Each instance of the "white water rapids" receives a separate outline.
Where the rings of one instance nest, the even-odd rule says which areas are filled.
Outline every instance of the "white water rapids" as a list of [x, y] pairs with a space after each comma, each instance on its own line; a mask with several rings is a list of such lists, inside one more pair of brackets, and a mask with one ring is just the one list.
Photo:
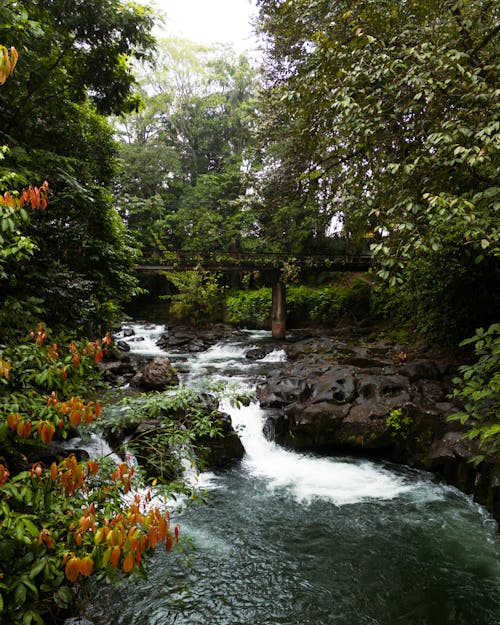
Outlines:
[[[298, 501], [308, 501], [316, 497], [326, 498], [337, 505], [351, 504], [366, 498], [389, 499], [415, 488], [415, 484], [408, 484], [403, 477], [384, 469], [379, 465], [368, 461], [326, 458], [289, 451], [266, 439], [263, 432], [265, 413], [255, 401], [249, 406], [234, 407], [228, 400], [220, 408], [230, 415], [233, 425], [239, 434], [246, 453], [242, 463], [244, 469], [249, 475], [265, 479], [269, 489], [283, 487], [292, 492]], [[211, 380], [228, 380], [223, 371], [230, 369], [233, 373], [231, 381], [239, 386], [239, 390], [251, 390], [245, 377], [264, 364], [268, 365], [274, 363], [278, 366], [286, 359], [284, 350], [276, 349], [257, 361], [246, 360], [245, 354], [252, 346], [252, 338], [259, 340], [266, 337], [268, 332], [249, 333], [249, 341], [244, 343], [222, 343], [196, 354], [182, 354], [188, 361], [189, 373], [185, 379], [197, 381], [210, 373]], [[156, 341], [165, 329], [161, 325], [133, 325], [134, 335], [126, 339], [133, 353], [151, 357], [168, 355], [157, 347]], [[179, 354], [168, 354], [174, 364]]]
[[[262, 434], [266, 412], [256, 403], [238, 408], [225, 401], [221, 408], [230, 415], [247, 453], [234, 468], [200, 475], [200, 483], [210, 491], [207, 504], [188, 507], [179, 519], [182, 534], [195, 544], [192, 566], [186, 567], [182, 555], [156, 553], [146, 580], [131, 580], [113, 590], [97, 587], [85, 613], [97, 625], [500, 625], [500, 544], [494, 519], [468, 496], [435, 480], [428, 474], [403, 467], [346, 457], [327, 457], [296, 453], [279, 447]], [[168, 356], [182, 370], [183, 382], [226, 381], [245, 391], [254, 389], [256, 382], [275, 367], [284, 367], [285, 352], [278, 348], [259, 361], [245, 358], [246, 351], [269, 338], [264, 332], [252, 333], [196, 354], [166, 354], [154, 344], [165, 328], [160, 326], [132, 324], [135, 335], [126, 339], [134, 353], [151, 356]]]

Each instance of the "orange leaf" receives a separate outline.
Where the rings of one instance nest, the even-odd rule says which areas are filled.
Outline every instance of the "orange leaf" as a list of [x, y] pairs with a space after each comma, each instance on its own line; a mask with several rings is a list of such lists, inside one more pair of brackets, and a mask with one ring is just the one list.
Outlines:
[[166, 541], [166, 550], [168, 553], [172, 549], [174, 541], [173, 535], [170, 532], [167, 536]]
[[113, 568], [117, 568], [121, 553], [121, 549], [118, 545], [113, 548], [111, 556], [111, 563], [113, 567]]
[[79, 559], [73, 556], [66, 562], [65, 570], [65, 574], [68, 580], [72, 582], [76, 581], [80, 573], [79, 568]]
[[133, 551], [129, 551], [125, 557], [123, 564], [123, 572], [128, 573], [133, 569], [134, 565], [134, 561], [135, 559]]
[[12, 413], [7, 416], [7, 424], [9, 428], [13, 431], [15, 431], [17, 427], [17, 425], [20, 420], [20, 415], [17, 413]]
[[94, 563], [93, 559], [89, 556], [86, 556], [79, 560], [79, 571], [83, 576], [88, 577], [92, 572]]

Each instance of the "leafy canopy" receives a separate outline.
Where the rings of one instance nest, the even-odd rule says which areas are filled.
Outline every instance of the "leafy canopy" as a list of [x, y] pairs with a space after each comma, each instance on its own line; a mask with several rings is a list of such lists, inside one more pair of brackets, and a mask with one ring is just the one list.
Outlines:
[[373, 251], [379, 263], [379, 278], [399, 291], [394, 303], [399, 309], [411, 300], [409, 311], [417, 309], [420, 318], [435, 317], [431, 337], [443, 340], [446, 325], [455, 325], [452, 316], [439, 326], [435, 304], [427, 307], [424, 286], [416, 280], [421, 259], [431, 267], [452, 256], [460, 266], [460, 279], [448, 281], [428, 271], [426, 282], [432, 281], [442, 294], [453, 291], [451, 315], [474, 299], [470, 290], [460, 299], [462, 274], [479, 276], [493, 300], [469, 310], [470, 323], [458, 329], [450, 340], [457, 341], [482, 322], [492, 322], [498, 309], [498, 263], [500, 234], [498, 173], [500, 136], [498, 86], [498, 7], [488, 0], [355, 1], [298, 0], [294, 2], [259, 0], [260, 13], [259, 24], [266, 46], [265, 85], [262, 101], [261, 138], [265, 169], [260, 189], [263, 225], [273, 237], [286, 236], [287, 218], [294, 217], [313, 234], [313, 228], [324, 228], [335, 214], [341, 213], [345, 232], [353, 236], [375, 231]]

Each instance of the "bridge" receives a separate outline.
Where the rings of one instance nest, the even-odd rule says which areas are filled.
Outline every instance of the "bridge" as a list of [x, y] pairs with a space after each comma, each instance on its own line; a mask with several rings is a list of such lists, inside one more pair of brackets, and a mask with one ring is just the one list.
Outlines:
[[273, 339], [284, 339], [286, 334], [286, 284], [283, 278], [286, 268], [296, 267], [302, 271], [323, 271], [327, 270], [346, 271], [359, 271], [368, 270], [373, 262], [370, 254], [353, 255], [309, 255], [303, 254], [293, 255], [287, 254], [242, 252], [228, 253], [210, 253], [196, 254], [183, 251], [163, 252], [157, 263], [136, 265], [136, 269], [140, 272], [185, 271], [200, 269], [225, 273], [235, 271], [256, 271], [269, 274], [272, 284], [272, 314], [271, 325]]
[[220, 253], [216, 252], [202, 253], [194, 253], [182, 251], [164, 252], [160, 255], [150, 252], [144, 255], [149, 258], [158, 261], [137, 265], [137, 271], [185, 271], [200, 268], [207, 270], [225, 272], [234, 270], [245, 271], [252, 271], [256, 270], [269, 272], [281, 270], [285, 265], [296, 266], [303, 270], [361, 270], [368, 269], [371, 265], [371, 255], [367, 253], [358, 255], [338, 254], [333, 255], [325, 254], [318, 255], [273, 253], [247, 252]]

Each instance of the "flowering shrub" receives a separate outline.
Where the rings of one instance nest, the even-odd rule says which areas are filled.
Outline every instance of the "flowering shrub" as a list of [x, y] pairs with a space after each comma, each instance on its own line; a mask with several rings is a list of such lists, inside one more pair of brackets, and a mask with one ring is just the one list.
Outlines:
[[[51, 339], [49, 331], [41, 324], [21, 343], [0, 349], [0, 622], [11, 625], [52, 624], [57, 623], [59, 611], [70, 607], [74, 598], [72, 586], [82, 577], [98, 574], [113, 577], [117, 571], [127, 574], [143, 571], [143, 561], [159, 544], [170, 550], [178, 536], [178, 526], [172, 530], [168, 513], [151, 505], [151, 493], [134, 495], [132, 502], [127, 503], [123, 496], [130, 492], [134, 469], [123, 462], [107, 471], [107, 465], [93, 460], [80, 463], [73, 454], [48, 466], [38, 461], [27, 467], [27, 449], [35, 456], [57, 438], [66, 438], [69, 428], [92, 423], [100, 415], [101, 403], [83, 399], [96, 385], [95, 364], [101, 360], [110, 342], [110, 337], [91, 342], [64, 342]], [[47, 207], [48, 185], [45, 181], [40, 188], [31, 186], [20, 192], [4, 191], [0, 196], [0, 279], [7, 278], [6, 265], [29, 257], [35, 248], [29, 237], [21, 234], [21, 226], [30, 220], [26, 207], [42, 211]], [[12, 74], [18, 58], [17, 50], [0, 45], [0, 86]]]
[[123, 498], [131, 491], [134, 468], [123, 462], [112, 467], [93, 460], [80, 463], [74, 455], [46, 466], [40, 461], [20, 471], [14, 469], [25, 447], [30, 446], [32, 456], [38, 447], [46, 447], [56, 438], [65, 438], [69, 428], [94, 422], [100, 416], [101, 402], [84, 400], [75, 392], [88, 390], [90, 381], [95, 386], [94, 364], [102, 359], [110, 338], [92, 342], [62, 344], [54, 342], [46, 328], [40, 325], [24, 343], [4, 352], [0, 358], [0, 440], [2, 452], [0, 459], [0, 617], [13, 624], [55, 623], [59, 611], [71, 606], [74, 595], [72, 587], [79, 579], [95, 575], [116, 576], [117, 572], [128, 575], [144, 571], [144, 560], [159, 544], [169, 551], [178, 537], [179, 527], [172, 528], [168, 512], [153, 506], [151, 491], [144, 495], [134, 494], [130, 501]]

